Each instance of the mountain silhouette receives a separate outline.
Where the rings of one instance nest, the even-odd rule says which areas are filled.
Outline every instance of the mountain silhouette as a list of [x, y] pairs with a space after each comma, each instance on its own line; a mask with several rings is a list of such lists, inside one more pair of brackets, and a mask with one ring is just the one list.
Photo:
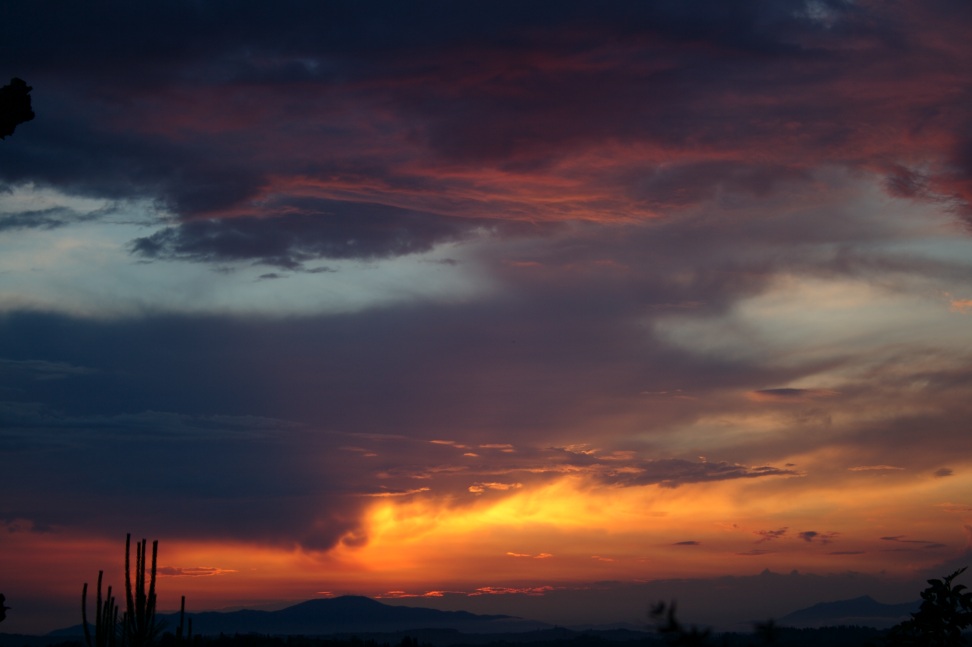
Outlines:
[[[249, 633], [277, 635], [304, 635], [308, 636], [353, 633], [386, 633], [427, 629], [446, 629], [467, 633], [516, 633], [551, 628], [547, 624], [506, 615], [480, 615], [462, 611], [443, 611], [427, 608], [388, 605], [363, 596], [342, 596], [333, 598], [311, 600], [276, 611], [244, 610], [229, 612], [204, 612], [187, 614], [192, 620], [194, 633], [198, 635]], [[81, 625], [60, 630], [48, 635], [69, 636], [81, 635]], [[178, 625], [178, 614], [159, 614], [157, 619], [166, 621], [169, 629]]]
[[785, 627], [810, 628], [841, 626], [862, 626], [880, 628], [888, 628], [907, 618], [910, 614], [918, 609], [919, 602], [896, 604], [881, 604], [868, 595], [847, 600], [821, 603], [791, 613], [779, 619], [778, 624]]

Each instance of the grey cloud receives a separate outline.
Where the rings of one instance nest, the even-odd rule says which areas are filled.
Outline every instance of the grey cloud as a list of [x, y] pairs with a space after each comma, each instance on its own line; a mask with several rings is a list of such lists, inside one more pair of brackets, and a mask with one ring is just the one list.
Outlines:
[[773, 388], [769, 389], [761, 389], [753, 392], [756, 396], [771, 400], [790, 401], [796, 401], [812, 399], [837, 395], [835, 391], [823, 389], [791, 388]]
[[207, 577], [221, 575], [237, 571], [222, 569], [215, 567], [196, 566], [194, 567], [177, 567], [167, 566], [157, 568], [157, 573], [162, 576], [175, 577]]
[[776, 530], [765, 530], [755, 531], [755, 534], [759, 535], [760, 539], [755, 542], [760, 543], [776, 540], [781, 538], [788, 532], [788, 528], [784, 527]]
[[[203, 417], [147, 412], [136, 416], [96, 417], [48, 415], [33, 421], [6, 421], [4, 439], [8, 441], [24, 433], [33, 443], [19, 448], [17, 462], [5, 474], [6, 488], [17, 495], [6, 501], [4, 516], [29, 519], [35, 524], [79, 527], [95, 533], [122, 533], [134, 526], [157, 536], [234, 538], [275, 545], [299, 544], [310, 550], [325, 550], [351, 535], [361, 541], [358, 517], [362, 502], [344, 489], [359, 476], [347, 462], [329, 462], [327, 448], [289, 424], [264, 420]], [[40, 472], [49, 475], [40, 482], [29, 476]], [[124, 516], [112, 511], [125, 510]]]
[[74, 365], [64, 362], [41, 360], [13, 360], [0, 358], [0, 374], [8, 378], [19, 375], [34, 380], [43, 380], [62, 379], [73, 376], [88, 375], [97, 372], [97, 369]]
[[909, 198], [917, 198], [927, 196], [929, 189], [929, 180], [928, 175], [917, 170], [897, 165], [891, 169], [886, 179], [886, 186], [890, 194], [900, 197]]
[[[595, 484], [626, 487], [656, 485], [666, 487], [715, 480], [776, 475], [785, 471], [720, 463], [694, 464], [688, 461], [629, 459], [591, 460], [586, 454], [503, 443], [431, 443], [415, 436], [335, 433], [309, 429], [306, 424], [250, 415], [195, 415], [158, 411], [89, 415], [56, 411], [44, 406], [13, 403], [1, 409], [4, 429], [0, 450], [19, 454], [15, 465], [5, 473], [12, 504], [2, 511], [5, 518], [21, 518], [40, 526], [76, 526], [96, 532], [121, 533], [135, 524], [146, 533], [169, 536], [231, 537], [278, 545], [294, 542], [309, 550], [325, 550], [340, 542], [353, 547], [367, 542], [359, 517], [372, 496], [421, 496], [451, 492], [457, 505], [481, 495], [502, 496], [534, 483], [580, 469]], [[40, 471], [51, 475], [39, 484], [28, 477]], [[81, 502], [92, 500], [106, 503], [93, 511]], [[112, 513], [113, 508], [127, 510], [123, 518]], [[474, 448], [475, 459], [465, 455]]]
[[23, 229], [56, 229], [67, 225], [96, 219], [102, 215], [97, 213], [81, 214], [69, 209], [61, 207], [49, 208], [49, 209], [0, 214], [0, 231], [7, 231]]
[[922, 540], [907, 539], [905, 535], [898, 535], [894, 536], [884, 536], [879, 539], [893, 543], [906, 544], [911, 546], [892, 549], [884, 549], [892, 552], [905, 552], [916, 549], [925, 550], [931, 550], [945, 548], [946, 545], [938, 542]]
[[663, 487], [674, 488], [685, 484], [746, 478], [757, 478], [773, 476], [794, 476], [800, 474], [792, 470], [766, 466], [753, 467], [725, 462], [693, 462], [675, 459], [639, 462], [623, 470], [614, 471], [608, 466], [599, 477], [604, 482], [624, 486], [635, 486], [657, 484]]
[[803, 531], [798, 534], [799, 538], [809, 543], [816, 541], [818, 541], [823, 544], [828, 544], [832, 542], [838, 533], [832, 532], [822, 533], [815, 531]]
[[615, 457], [573, 452], [560, 448], [541, 449], [524, 443], [507, 449], [476, 448], [477, 461], [467, 457], [457, 458], [459, 452], [450, 452], [440, 445], [436, 451], [425, 451], [425, 463], [410, 465], [404, 457], [414, 454], [414, 449], [400, 448], [396, 453], [400, 464], [385, 470], [383, 475], [406, 482], [408, 478], [424, 480], [435, 476], [438, 487], [452, 487], [458, 491], [475, 489], [477, 493], [513, 491], [528, 483], [559, 477], [567, 473], [585, 477], [595, 484], [610, 487], [640, 487], [655, 486], [670, 488], [697, 483], [725, 480], [798, 475], [795, 471], [771, 467], [752, 467], [724, 462], [696, 462], [678, 459], [652, 459], [639, 456]]
[[720, 191], [739, 194], [746, 193], [757, 196], [764, 196], [772, 192], [775, 187], [788, 181], [802, 181], [810, 178], [804, 169], [791, 169], [776, 167], [759, 167], [733, 161], [713, 161], [709, 162], [672, 165], [650, 169], [631, 178], [628, 184], [628, 190], [632, 198], [655, 209], [677, 208], [710, 200]]
[[[587, 143], [622, 140], [710, 150], [713, 159], [645, 167], [641, 159], [612, 182], [637, 205], [676, 208], [733, 192], [763, 196], [788, 183], [806, 181], [808, 163], [862, 164], [858, 145], [838, 146], [855, 133], [860, 111], [817, 89], [836, 60], [844, 70], [847, 48], [837, 47], [847, 35], [868, 39], [869, 48], [856, 53], [864, 68], [907, 45], [889, 22], [875, 21], [868, 8], [834, 2], [810, 18], [804, 2], [783, 2], [768, 10], [760, 2], [704, 2], [705, 10], [686, 11], [675, 2], [593, 9], [581, 3], [558, 3], [556, 12], [487, 3], [406, 12], [394, 3], [379, 3], [382, 10], [300, 4], [288, 12], [177, 2], [163, 7], [100, 7], [82, 13], [70, 6], [55, 13], [19, 6], [0, 27], [14, 64], [39, 77], [37, 99], [47, 102], [30, 143], [6, 149], [0, 175], [10, 181], [35, 181], [84, 195], [153, 199], [190, 223], [137, 240], [135, 250], [149, 256], [207, 260], [228, 256], [296, 268], [306, 256], [356, 257], [355, 239], [364, 257], [411, 253], [457, 233], [426, 223], [407, 222], [394, 234], [360, 222], [349, 238], [345, 224], [296, 233], [288, 242], [255, 223], [200, 224], [194, 219], [223, 212], [246, 216], [274, 175], [325, 180], [350, 175], [380, 182], [398, 194], [422, 184], [422, 197], [439, 194], [458, 216], [476, 202], [437, 176], [440, 164], [503, 167], [517, 174], [534, 172]], [[794, 156], [764, 164], [746, 163], [748, 147], [777, 151], [776, 138], [791, 123], [799, 123], [804, 142], [817, 142], [816, 157]], [[158, 134], [150, 125], [206, 105], [209, 100], [221, 105], [219, 124], [191, 123], [191, 133]], [[423, 158], [425, 170], [404, 172], [396, 155]], [[602, 47], [607, 33], [625, 53], [622, 66]], [[390, 152], [381, 146], [384, 136], [410, 147], [410, 153]], [[726, 93], [758, 100], [728, 107], [719, 101]], [[347, 114], [374, 115], [381, 127], [355, 123]], [[44, 49], [23, 34], [45, 32]], [[522, 55], [522, 70], [505, 55], [510, 49]], [[282, 230], [294, 226], [282, 217], [270, 219]], [[736, 161], [726, 161], [725, 152], [739, 149]], [[524, 203], [502, 206], [529, 210]]]
[[[276, 217], [240, 216], [226, 219], [192, 220], [132, 241], [132, 251], [143, 258], [165, 260], [175, 259], [221, 263], [233, 261], [255, 261], [290, 270], [305, 270], [305, 263], [322, 258], [339, 259], [354, 258], [375, 259], [427, 251], [435, 244], [466, 237], [478, 224], [376, 205], [332, 202], [314, 205], [314, 211]], [[312, 268], [317, 273], [327, 268]]]

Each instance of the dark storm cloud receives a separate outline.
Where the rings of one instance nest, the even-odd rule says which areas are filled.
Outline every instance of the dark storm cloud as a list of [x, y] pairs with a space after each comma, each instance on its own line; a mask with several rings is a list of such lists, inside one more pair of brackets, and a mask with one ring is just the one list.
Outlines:
[[[0, 420], [3, 424], [0, 452], [15, 458], [4, 476], [8, 497], [0, 511], [1, 518], [26, 520], [37, 527], [82, 527], [96, 532], [119, 533], [134, 525], [150, 533], [179, 537], [233, 538], [275, 545], [297, 544], [308, 550], [325, 550], [340, 542], [352, 546], [368, 543], [359, 518], [372, 497], [447, 495], [454, 505], [462, 505], [485, 493], [501, 497], [528, 484], [568, 473], [584, 477], [594, 484], [629, 487], [658, 485], [664, 487], [717, 480], [779, 475], [786, 471], [717, 464], [692, 465], [686, 461], [660, 461], [633, 459], [577, 460], [570, 452], [511, 445], [457, 446], [404, 437], [310, 431], [302, 424], [249, 416], [192, 416], [151, 411], [116, 415], [69, 415], [44, 408], [0, 405]], [[49, 475], [40, 483], [29, 476], [41, 471]], [[99, 507], [85, 506], [85, 501], [100, 501]]]
[[[3, 517], [30, 519], [35, 524], [86, 528], [99, 533], [121, 533], [135, 526], [151, 533], [188, 537], [242, 538], [259, 543], [279, 545], [298, 544], [313, 550], [324, 550], [357, 531], [359, 503], [347, 490], [353, 476], [338, 463], [326, 461], [328, 449], [287, 422], [246, 417], [204, 417], [155, 412], [108, 416], [70, 416], [44, 409], [14, 411], [0, 406], [4, 429], [0, 451], [16, 457], [5, 473], [5, 486], [18, 494], [4, 500]], [[32, 479], [30, 474], [47, 473], [43, 480]]]
[[599, 477], [605, 482], [621, 486], [641, 486], [651, 484], [657, 484], [663, 487], [674, 488], [684, 484], [739, 479], [759, 478], [770, 476], [794, 476], [800, 473], [791, 470], [768, 466], [752, 467], [724, 462], [697, 462], [669, 459], [670, 460], [647, 461], [628, 466], [614, 472], [609, 466]]
[[[469, 217], [538, 220], [645, 216], [677, 211], [728, 192], [765, 196], [808, 177], [808, 170], [825, 163], [880, 170], [897, 195], [921, 196], [925, 184], [960, 201], [966, 145], [956, 142], [946, 154], [920, 142], [948, 139], [968, 122], [956, 118], [952, 95], [922, 85], [921, 69], [886, 67], [902, 51], [933, 65], [939, 53], [924, 46], [904, 7], [879, 20], [871, 7], [842, 2], [735, 2], [619, 4], [597, 8], [585, 3], [430, 3], [417, 7], [393, 3], [291, 3], [272, 9], [255, 4], [173, 2], [160, 6], [33, 4], [6, 6], [0, 27], [10, 66], [35, 85], [35, 103], [45, 118], [32, 122], [31, 137], [11, 141], [0, 164], [0, 175], [6, 182], [34, 182], [77, 194], [150, 200], [171, 211], [181, 221], [132, 243], [138, 254], [207, 262], [250, 260], [295, 268], [309, 258], [385, 257], [422, 251], [479, 227]], [[918, 179], [911, 159], [927, 152], [952, 160], [948, 174], [935, 166]], [[586, 154], [613, 159], [612, 169], [560, 170], [556, 165], [584, 161]], [[520, 184], [545, 188], [551, 198], [539, 204]], [[874, 90], [858, 99], [845, 89], [858, 81]], [[903, 142], [885, 137], [887, 131], [926, 134]], [[561, 200], [564, 181], [579, 198]], [[380, 204], [403, 210], [376, 216]], [[619, 141], [641, 153], [613, 149]], [[431, 215], [458, 217], [448, 225]]]
[[[463, 458], [446, 453], [424, 450], [422, 462], [410, 464], [403, 457], [417, 454], [415, 448], [399, 447], [399, 464], [383, 471], [383, 476], [404, 484], [408, 480], [423, 481], [434, 476], [439, 487], [446, 486], [458, 491], [468, 490], [480, 495], [489, 491], [506, 492], [534, 482], [570, 475], [579, 476], [592, 485], [614, 487], [637, 487], [658, 486], [664, 488], [675, 488], [682, 485], [726, 480], [799, 475], [795, 471], [766, 466], [753, 467], [723, 462], [697, 462], [675, 459], [654, 459], [633, 455], [621, 456], [596, 452], [577, 452], [562, 448], [538, 448], [531, 444], [495, 447], [459, 445], [455, 447], [465, 453]], [[378, 456], [386, 452], [376, 450]]]
[[[377, 309], [349, 315], [295, 318], [157, 317], [122, 320], [84, 320], [41, 314], [13, 314], [0, 319], [1, 451], [14, 459], [4, 474], [3, 518], [24, 518], [46, 526], [76, 526], [117, 535], [135, 526], [150, 534], [244, 538], [279, 545], [295, 542], [312, 549], [325, 549], [339, 542], [361, 543], [360, 513], [373, 497], [362, 495], [452, 493], [458, 501], [503, 494], [513, 488], [576, 472], [595, 486], [645, 487], [793, 475], [793, 470], [720, 461], [585, 454], [577, 451], [541, 449], [574, 425], [614, 414], [618, 404], [672, 379], [697, 385], [720, 378], [712, 362], [707, 370], [661, 346], [631, 357], [632, 334], [644, 344], [643, 329], [595, 317], [580, 317], [554, 293], [541, 298], [500, 298], [484, 303]], [[521, 285], [526, 295], [542, 295], [542, 283]], [[84, 500], [113, 502], [90, 511]], [[695, 416], [693, 412], [677, 410], [656, 415]], [[605, 376], [595, 385], [588, 377], [595, 372]], [[51, 474], [38, 484], [30, 474]], [[626, 426], [604, 432], [625, 433]]]
[[475, 224], [427, 214], [418, 214], [379, 205], [365, 205], [333, 202], [322, 206], [324, 212], [310, 213], [306, 210], [296, 214], [271, 217], [237, 217], [218, 220], [196, 220], [162, 230], [133, 242], [132, 250], [142, 257], [161, 260], [182, 259], [213, 262], [251, 260], [287, 269], [303, 269], [305, 262], [324, 257], [333, 259], [356, 258], [370, 259], [397, 256], [427, 251], [436, 243], [463, 238]]
[[[26, 229], [33, 229], [50, 230], [70, 225], [96, 221], [119, 215], [118, 205], [108, 203], [86, 211], [76, 208], [65, 206], [52, 206], [39, 209], [28, 209], [5, 212], [0, 213], [0, 233]], [[14, 194], [14, 187], [9, 185], [0, 185], [0, 197]]]
[[[611, 232], [604, 241], [591, 237], [588, 230], [555, 241], [552, 250], [542, 246], [518, 247], [527, 259], [541, 261], [539, 270], [499, 267], [509, 292], [476, 302], [381, 308], [353, 314], [267, 321], [225, 317], [159, 317], [110, 323], [24, 315], [5, 318], [9, 333], [0, 338], [0, 358], [55, 361], [100, 369], [81, 389], [34, 391], [37, 401], [55, 401], [68, 410], [95, 411], [122, 409], [261, 415], [304, 420], [335, 429], [370, 429], [386, 433], [424, 429], [427, 435], [450, 437], [458, 419], [465, 433], [490, 435], [497, 429], [541, 430], [576, 424], [588, 415], [610, 416], [615, 398], [625, 401], [642, 393], [690, 385], [700, 389], [729, 380], [745, 388], [755, 383], [786, 383], [788, 374], [743, 368], [737, 361], [695, 357], [654, 340], [642, 322], [652, 304], [698, 300], [706, 311], [719, 311], [737, 295], [753, 291], [767, 276], [754, 269], [743, 282], [740, 274], [693, 266], [690, 254], [676, 253], [670, 242], [682, 233], [662, 228], [649, 231]], [[259, 256], [273, 259], [293, 253], [286, 247], [300, 237], [286, 233], [273, 235], [280, 245], [260, 248]], [[633, 268], [619, 272], [598, 263], [608, 248], [627, 241], [617, 261]], [[544, 270], [572, 267], [566, 281]], [[594, 390], [588, 376], [595, 373], [603, 376]], [[693, 243], [707, 250], [708, 234]], [[570, 249], [582, 250], [583, 255], [570, 258]]]
[[0, 214], [0, 232], [11, 230], [26, 229], [53, 229], [70, 224], [95, 219], [91, 214], [79, 216], [74, 210], [58, 207], [48, 209], [5, 214]]
[[[621, 228], [589, 224], [547, 229], [545, 237], [523, 235], [507, 246], [482, 253], [505, 290], [473, 301], [378, 307], [350, 314], [306, 317], [151, 316], [121, 320], [88, 320], [34, 313], [12, 313], [0, 319], [3, 451], [28, 456], [3, 482], [26, 488], [31, 471], [59, 470], [36, 494], [9, 499], [2, 515], [48, 525], [72, 523], [119, 534], [137, 522], [147, 535], [156, 524], [222, 538], [231, 535], [279, 545], [294, 541], [313, 548], [366, 541], [357, 524], [368, 495], [420, 493], [431, 474], [437, 489], [467, 497], [504, 495], [500, 487], [559, 477], [571, 469], [604, 487], [671, 487], [722, 480], [791, 477], [797, 470], [772, 466], [779, 456], [825, 442], [816, 426], [795, 420], [792, 429], [812, 429], [775, 440], [760, 436], [751, 453], [718, 456], [701, 447], [709, 461], [653, 455], [650, 436], [694, 422], [728, 391], [734, 406], [749, 406], [742, 394], [760, 392], [777, 400], [811, 402], [823, 390], [762, 387], [789, 383], [809, 369], [692, 352], [660, 339], [650, 324], [673, 304], [695, 304], [684, 312], [715, 316], [764, 289], [775, 273], [793, 271], [866, 275], [878, 266], [888, 282], [917, 262], [899, 253], [889, 260], [865, 251], [843, 250], [836, 270], [820, 254], [838, 242], [896, 238], [894, 229], [856, 224], [843, 210], [808, 200], [799, 214], [779, 213], [770, 222], [703, 215]], [[458, 238], [464, 229], [436, 216], [341, 202], [323, 235], [321, 213], [190, 221], [155, 238], [157, 259], [184, 256], [215, 262], [253, 258], [283, 268], [299, 267], [350, 235], [361, 235], [373, 255], [393, 248], [398, 235], [430, 240]], [[864, 424], [841, 442], [869, 451], [867, 464], [893, 464], [901, 447], [924, 449], [930, 472], [946, 462], [914, 428], [935, 430], [947, 451], [960, 451], [967, 441], [965, 418], [940, 415]], [[970, 371], [899, 370], [842, 390], [842, 401], [859, 402], [924, 383], [927, 393], [959, 406], [941, 410], [965, 412]], [[82, 479], [92, 496], [115, 496], [116, 475], [133, 485], [133, 500], [117, 498], [118, 508], [134, 507], [133, 520], [116, 518], [108, 509], [86, 516], [80, 503], [62, 509], [54, 492]], [[629, 458], [542, 448], [570, 439], [606, 444], [633, 434], [648, 440], [627, 444], [637, 452]], [[679, 392], [699, 398], [645, 401], [644, 393]], [[355, 436], [363, 431], [400, 439], [368, 443]], [[777, 243], [797, 238], [781, 257]], [[456, 443], [434, 447], [425, 441], [443, 439]], [[896, 357], [893, 365], [909, 367], [908, 357]], [[353, 444], [366, 452], [337, 451]], [[935, 271], [961, 272], [943, 263]]]
[[[500, 496], [515, 485], [574, 472], [607, 487], [660, 487], [799, 474], [772, 461], [832, 441], [827, 412], [794, 412], [789, 434], [738, 442], [748, 451], [701, 461], [651, 453], [654, 437], [693, 423], [727, 400], [730, 414], [753, 393], [767, 401], [819, 405], [832, 391], [779, 386], [853, 361], [841, 358], [786, 365], [679, 348], [653, 328], [664, 314], [722, 315], [784, 273], [894, 280], [913, 269], [965, 278], [966, 266], [872, 251], [900, 234], [823, 198], [848, 187], [814, 174], [829, 164], [886, 175], [889, 192], [900, 197], [962, 200], [970, 158], [964, 110], [954, 90], [968, 81], [960, 72], [933, 86], [927, 70], [956, 66], [921, 40], [939, 23], [896, 14], [877, 20], [869, 7], [839, 2], [669, 2], [650, 3], [296, 3], [271, 8], [255, 3], [171, 3], [150, 6], [7, 3], [0, 11], [6, 63], [33, 85], [37, 120], [2, 147], [0, 179], [112, 200], [145, 199], [175, 216], [130, 244], [137, 258], [211, 263], [258, 262], [283, 270], [328, 271], [312, 263], [319, 258], [385, 258], [424, 251], [487, 230], [516, 243], [480, 252], [504, 294], [467, 302], [403, 305], [332, 316], [292, 317], [147, 316], [125, 320], [82, 320], [34, 312], [0, 317], [0, 451], [17, 459], [3, 475], [2, 517], [95, 528], [115, 536], [135, 525], [148, 535], [187, 533], [320, 548], [365, 542], [358, 515], [373, 495], [421, 496], [424, 481], [465, 497]], [[859, 423], [840, 442], [873, 466], [919, 448], [930, 472], [967, 445], [967, 415], [966, 394], [972, 372], [897, 369], [841, 391], [849, 406], [896, 393], [951, 404], [921, 416]], [[61, 227], [77, 215], [55, 210], [0, 217], [0, 229]], [[608, 444], [629, 436], [630, 457], [545, 448], [565, 438]], [[696, 400], [645, 398], [645, 393], [691, 393]], [[546, 224], [580, 218], [614, 224]], [[760, 531], [761, 542], [783, 537], [781, 530]]]

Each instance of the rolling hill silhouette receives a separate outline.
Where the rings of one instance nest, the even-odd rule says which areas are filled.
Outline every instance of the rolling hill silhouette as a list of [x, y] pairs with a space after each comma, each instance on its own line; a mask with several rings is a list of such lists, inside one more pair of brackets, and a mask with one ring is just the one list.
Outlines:
[[879, 603], [869, 596], [862, 596], [857, 598], [847, 600], [821, 603], [791, 613], [779, 619], [778, 624], [785, 627], [806, 628], [816, 628], [830, 626], [863, 626], [879, 628], [888, 628], [907, 618], [914, 611], [918, 610], [919, 602], [896, 604], [887, 604]]
[[[192, 618], [194, 633], [200, 635], [251, 633], [278, 635], [304, 635], [309, 636], [354, 633], [387, 633], [425, 629], [447, 629], [461, 632], [486, 634], [527, 632], [550, 628], [547, 624], [506, 615], [479, 615], [463, 611], [441, 611], [435, 609], [388, 605], [363, 596], [343, 596], [334, 598], [311, 600], [276, 611], [244, 610], [229, 612], [204, 612], [187, 614]], [[78, 625], [67, 629], [59, 630], [49, 635], [73, 636], [82, 634], [82, 628]], [[167, 621], [167, 628], [178, 626], [178, 614], [159, 614], [158, 619]]]

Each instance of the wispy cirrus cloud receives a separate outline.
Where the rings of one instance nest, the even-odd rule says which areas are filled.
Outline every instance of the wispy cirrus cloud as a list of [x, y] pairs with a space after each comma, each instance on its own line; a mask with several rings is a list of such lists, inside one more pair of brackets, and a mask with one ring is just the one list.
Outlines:
[[192, 567], [169, 567], [158, 567], [157, 572], [161, 575], [167, 577], [209, 577], [237, 573], [237, 570], [229, 569], [223, 569], [215, 567], [206, 567], [202, 566]]

